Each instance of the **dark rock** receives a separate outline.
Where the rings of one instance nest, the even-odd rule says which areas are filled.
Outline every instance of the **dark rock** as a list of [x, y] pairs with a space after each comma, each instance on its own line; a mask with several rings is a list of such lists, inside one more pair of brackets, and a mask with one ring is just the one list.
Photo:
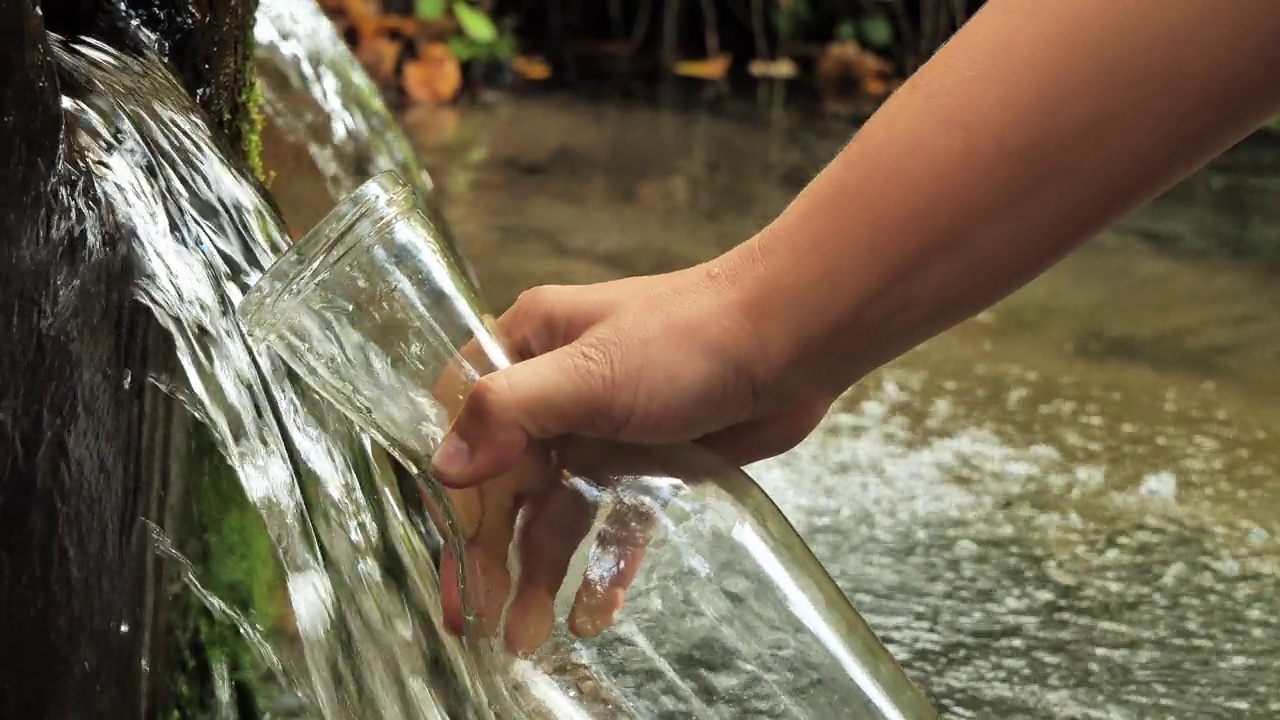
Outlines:
[[164, 333], [135, 299], [127, 245], [99, 200], [73, 146], [64, 140], [56, 72], [46, 32], [91, 35], [123, 49], [142, 42], [136, 28], [149, 30], [232, 147], [243, 147], [249, 34], [255, 3], [251, 0], [138, 1], [126, 5], [100, 0], [52, 0], [40, 8], [29, 0], [0, 0], [0, 21], [7, 32], [0, 49], [0, 269], [0, 477], [0, 670], [0, 718], [140, 718], [168, 714], [164, 669], [162, 572], [151, 548], [146, 518], [164, 524], [165, 498], [179, 476], [187, 419], [146, 378], [165, 374], [175, 357]]

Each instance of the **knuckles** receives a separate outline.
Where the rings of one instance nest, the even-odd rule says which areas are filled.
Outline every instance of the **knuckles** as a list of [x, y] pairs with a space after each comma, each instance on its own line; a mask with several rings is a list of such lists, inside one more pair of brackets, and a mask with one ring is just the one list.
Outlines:
[[565, 286], [545, 285], [524, 290], [498, 321], [499, 330], [507, 340], [514, 343], [521, 358], [526, 358], [546, 352], [565, 342]]
[[557, 285], [543, 285], [528, 289], [520, 293], [506, 314], [516, 320], [532, 320], [553, 311], [556, 306], [557, 299], [563, 297], [564, 287]]

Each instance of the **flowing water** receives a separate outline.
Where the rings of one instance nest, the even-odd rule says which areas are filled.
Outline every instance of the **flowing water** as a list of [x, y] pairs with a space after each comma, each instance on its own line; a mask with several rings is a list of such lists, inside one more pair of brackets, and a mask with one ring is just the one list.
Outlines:
[[348, 49], [335, 28], [315, 3], [292, 0], [267, 0], [260, 3], [254, 25], [255, 69], [262, 95], [262, 109], [267, 118], [292, 141], [306, 151], [319, 170], [329, 194], [336, 199], [354, 190], [366, 179], [385, 170], [394, 170], [429, 196], [433, 185], [430, 176], [422, 169], [407, 138], [400, 131], [382, 101], [380, 92]]
[[[322, 180], [330, 202], [310, 204], [309, 213], [301, 220], [303, 229], [313, 226], [334, 203], [371, 177], [386, 170], [394, 170], [419, 191], [419, 200], [448, 245], [455, 245], [433, 191], [432, 177], [422, 168], [411, 144], [389, 113], [378, 90], [326, 16], [315, 2], [294, 0], [264, 0], [259, 4], [254, 27], [254, 65], [268, 127], [265, 142], [283, 141], [307, 153]], [[293, 186], [294, 177], [284, 176], [274, 191], [287, 198], [300, 190], [309, 201], [316, 196]], [[466, 271], [471, 272], [468, 260], [457, 258]]]
[[[188, 97], [162, 63], [154, 57], [130, 58], [92, 42], [59, 43], [55, 45], [65, 84], [64, 108], [75, 147], [86, 159], [111, 216], [96, 231], [122, 230], [130, 240], [139, 274], [137, 293], [175, 340], [182, 376], [150, 379], [178, 395], [209, 432], [231, 472], [214, 468], [189, 483], [236, 482], [264, 522], [277, 557], [287, 605], [271, 626], [259, 627], [256, 616], [207, 598], [224, 620], [237, 622], [252, 638], [275, 689], [275, 706], [264, 709], [275, 717], [299, 714], [329, 718], [492, 718], [481, 687], [484, 652], [468, 650], [442, 631], [433, 556], [441, 548], [428, 546], [403, 503], [394, 471], [380, 451], [294, 383], [275, 356], [256, 352], [247, 342], [234, 310], [244, 292], [288, 243], [279, 220], [241, 168], [229, 162]], [[174, 558], [168, 539], [159, 537], [159, 551]], [[188, 572], [187, 583], [199, 593], [201, 578]]]

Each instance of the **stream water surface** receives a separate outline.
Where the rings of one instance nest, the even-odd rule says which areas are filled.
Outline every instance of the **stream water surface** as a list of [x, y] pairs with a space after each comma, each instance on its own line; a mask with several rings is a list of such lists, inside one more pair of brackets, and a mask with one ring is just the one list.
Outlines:
[[[949, 718], [1267, 718], [1280, 716], [1280, 478], [1280, 282], [1264, 262], [1267, 236], [1280, 244], [1280, 157], [1275, 143], [1255, 138], [992, 310], [900, 359], [853, 389], [808, 441], [786, 455], [750, 468], [788, 513], [861, 611]], [[753, 234], [836, 152], [848, 131], [821, 130], [786, 117], [750, 118], [545, 96], [463, 111], [414, 110], [401, 119], [437, 182], [459, 240], [496, 307], [535, 284], [585, 282], [673, 269], [708, 257]], [[271, 157], [296, 179], [284, 214], [305, 213], [306, 165], [284, 144]]]

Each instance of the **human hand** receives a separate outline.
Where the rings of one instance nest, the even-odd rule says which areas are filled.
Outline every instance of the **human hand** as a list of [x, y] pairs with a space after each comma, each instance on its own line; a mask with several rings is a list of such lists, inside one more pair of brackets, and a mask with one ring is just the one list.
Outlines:
[[438, 478], [451, 487], [469, 487], [494, 478], [515, 467], [531, 439], [546, 440], [572, 435], [643, 444], [697, 441], [738, 466], [782, 453], [807, 436], [826, 412], [837, 393], [811, 385], [792, 368], [776, 367], [770, 340], [738, 306], [735, 273], [713, 263], [664, 275], [637, 277], [585, 286], [544, 286], [525, 292], [497, 322], [497, 331], [520, 362], [479, 379], [469, 393], [432, 463]]
[[[590, 532], [596, 518], [595, 489], [565, 484], [556, 476], [544, 445], [531, 445], [513, 468], [488, 482], [467, 488], [442, 488], [456, 524], [447, 532], [445, 514], [433, 493], [425, 489], [421, 494], [425, 509], [444, 536], [457, 537], [463, 548], [462, 561], [447, 544], [440, 560], [440, 584], [445, 628], [455, 635], [464, 633], [468, 611], [473, 621], [470, 629], [487, 638], [494, 635], [508, 599], [512, 599], [503, 635], [507, 649], [519, 655], [534, 650], [549, 637], [554, 619], [554, 599], [568, 572], [569, 563]], [[566, 625], [578, 637], [592, 637], [610, 625], [643, 558], [655, 517], [651, 506], [613, 497], [609, 511], [598, 530]], [[573, 469], [590, 477], [609, 477], [646, 472], [646, 465], [624, 447], [612, 449], [594, 444], [585, 449], [566, 447]], [[480, 348], [469, 344], [446, 370], [432, 392], [452, 418], [459, 409], [471, 367], [485, 362], [473, 356]], [[511, 578], [507, 568], [509, 550], [523, 512], [523, 522], [519, 526], [520, 577], [515, 596], [511, 598]]]
[[[506, 627], [507, 645], [513, 649], [537, 647], [550, 631], [554, 598], [572, 555], [591, 526], [591, 510], [578, 492], [553, 481], [542, 486], [545, 491], [505, 504], [495, 498], [532, 484], [511, 478], [538, 476], [528, 463], [545, 445], [530, 440], [553, 440], [565, 436], [582, 436], [634, 443], [699, 442], [739, 466], [786, 451], [806, 436], [823, 416], [836, 394], [812, 387], [772, 361], [768, 339], [739, 308], [734, 273], [719, 265], [706, 265], [666, 275], [634, 278], [581, 287], [542, 287], [524, 294], [496, 325], [519, 363], [480, 379], [468, 395], [434, 461], [434, 472], [456, 498], [492, 505], [497, 513], [529, 503], [521, 543], [522, 574]], [[604, 581], [581, 587], [569, 625], [574, 634], [591, 635], [609, 624], [637, 567], [646, 539], [642, 530], [604, 539], [619, 571]], [[485, 587], [510, 587], [505, 571], [506, 552], [500, 543], [483, 543], [476, 552], [477, 574], [496, 579]], [[633, 517], [606, 527], [646, 527]]]

